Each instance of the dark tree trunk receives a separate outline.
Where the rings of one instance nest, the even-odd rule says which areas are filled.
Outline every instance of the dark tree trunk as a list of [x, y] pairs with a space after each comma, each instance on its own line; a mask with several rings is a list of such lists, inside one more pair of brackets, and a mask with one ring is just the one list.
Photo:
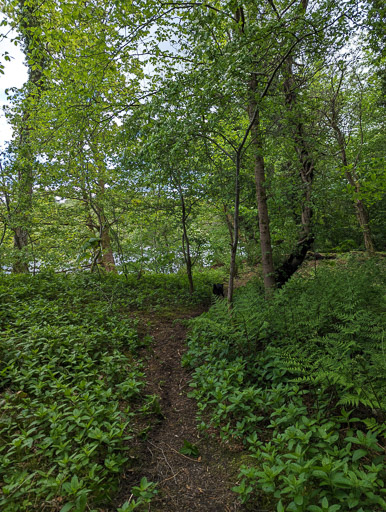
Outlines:
[[264, 285], [267, 296], [270, 296], [276, 285], [270, 231], [266, 189], [265, 165], [263, 155], [263, 146], [258, 107], [256, 99], [257, 89], [257, 79], [254, 73], [249, 81], [249, 100], [248, 111], [249, 119], [252, 124], [251, 129], [252, 143], [254, 151], [254, 170], [256, 191], [258, 210], [260, 241]]
[[240, 193], [240, 168], [241, 162], [240, 151], [236, 152], [235, 173], [235, 196], [234, 207], [233, 230], [233, 236], [231, 236], [231, 252], [230, 267], [228, 288], [227, 297], [228, 303], [231, 304], [233, 299], [234, 285], [234, 281], [236, 273], [236, 262], [237, 250], [239, 238], [239, 215]]
[[286, 78], [284, 82], [284, 89], [287, 109], [290, 115], [295, 150], [300, 164], [299, 173], [301, 179], [303, 191], [303, 195], [301, 219], [301, 228], [295, 248], [282, 264], [277, 270], [276, 275], [277, 282], [279, 286], [283, 286], [302, 264], [306, 256], [308, 251], [312, 246], [314, 240], [314, 236], [312, 232], [312, 218], [313, 214], [312, 205], [312, 189], [314, 173], [314, 162], [312, 154], [308, 146], [304, 126], [301, 120], [300, 115], [297, 111], [297, 98], [295, 76], [294, 77], [292, 57], [289, 57], [286, 63]]
[[187, 219], [189, 214], [186, 209], [185, 199], [180, 186], [179, 187], [180, 199], [181, 203], [182, 213], [182, 225], [183, 231], [182, 244], [184, 259], [186, 266], [187, 275], [189, 284], [189, 291], [192, 295], [194, 291], [194, 285], [192, 271], [193, 266], [191, 258], [190, 247], [190, 242], [188, 234], [187, 223]]
[[230, 243], [232, 247], [233, 244], [233, 234], [234, 230], [233, 219], [231, 215], [231, 213], [229, 213], [228, 208], [226, 204], [223, 205], [223, 206], [225, 217], [225, 219], [227, 226], [230, 238]]

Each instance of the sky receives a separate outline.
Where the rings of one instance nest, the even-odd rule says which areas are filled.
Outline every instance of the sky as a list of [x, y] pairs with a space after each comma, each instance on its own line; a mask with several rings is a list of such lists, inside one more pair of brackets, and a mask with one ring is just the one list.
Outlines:
[[[12, 130], [5, 118], [3, 111], [3, 106], [7, 104], [7, 98], [4, 90], [11, 87], [21, 87], [27, 79], [27, 69], [24, 62], [24, 57], [21, 49], [13, 44], [10, 39], [15, 35], [11, 33], [6, 40], [0, 39], [0, 56], [1, 62], [5, 65], [4, 74], [0, 74], [0, 149], [4, 148], [4, 144], [12, 138]], [[4, 60], [2, 56], [6, 50], [9, 54], [12, 60], [9, 62]], [[6, 27], [0, 27], [0, 33], [5, 34], [10, 30]]]

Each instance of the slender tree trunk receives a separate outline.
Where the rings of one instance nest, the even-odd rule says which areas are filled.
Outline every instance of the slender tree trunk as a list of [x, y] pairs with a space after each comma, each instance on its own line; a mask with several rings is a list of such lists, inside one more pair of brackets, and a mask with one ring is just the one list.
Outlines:
[[252, 74], [249, 84], [249, 98], [248, 113], [250, 122], [253, 122], [251, 129], [252, 143], [254, 151], [254, 168], [259, 224], [260, 242], [264, 285], [267, 296], [270, 296], [276, 285], [272, 251], [266, 189], [265, 165], [263, 155], [263, 149], [262, 136], [260, 128], [260, 121], [257, 102], [256, 103], [257, 83], [257, 79], [256, 74]]
[[233, 235], [234, 229], [233, 220], [231, 215], [229, 212], [226, 204], [223, 205], [223, 206], [225, 217], [225, 219], [227, 226], [230, 238], [230, 243], [232, 247], [233, 244]]
[[284, 82], [284, 89], [287, 109], [290, 115], [293, 132], [294, 147], [298, 157], [300, 165], [299, 172], [302, 183], [303, 191], [303, 195], [301, 219], [301, 228], [295, 248], [289, 256], [277, 270], [277, 282], [280, 287], [293, 275], [303, 262], [309, 249], [311, 248], [314, 238], [312, 231], [312, 218], [313, 214], [312, 203], [312, 189], [314, 173], [314, 160], [307, 143], [304, 126], [297, 111], [297, 99], [295, 77], [294, 77], [292, 57], [289, 57], [286, 63], [286, 79]]
[[101, 251], [101, 258], [100, 262], [102, 266], [106, 272], [116, 272], [115, 260], [114, 257], [111, 242], [110, 231], [110, 227], [108, 221], [104, 212], [103, 203], [103, 198], [105, 190], [105, 183], [101, 178], [98, 183], [99, 187], [99, 200], [96, 208], [98, 216], [99, 228]]
[[104, 269], [108, 272], [116, 272], [116, 268], [115, 261], [111, 244], [110, 229], [108, 222], [103, 212], [100, 218], [101, 224], [100, 237], [101, 235], [102, 260], [102, 265]]
[[355, 203], [356, 215], [363, 234], [365, 248], [369, 255], [375, 255], [375, 247], [371, 231], [369, 224], [369, 218], [368, 211], [366, 207], [363, 202], [358, 198]]
[[239, 150], [236, 154], [235, 171], [235, 194], [234, 207], [233, 230], [233, 236], [231, 236], [232, 243], [231, 244], [231, 252], [230, 267], [228, 289], [227, 296], [227, 300], [230, 305], [233, 299], [234, 285], [234, 280], [236, 273], [236, 261], [237, 251], [239, 239], [239, 216], [240, 194], [240, 173], [241, 157], [241, 153]]
[[182, 245], [187, 274], [189, 285], [189, 291], [192, 295], [194, 291], [194, 285], [192, 271], [193, 264], [192, 263], [190, 249], [190, 242], [187, 227], [187, 223], [188, 213], [186, 212], [186, 208], [184, 196], [182, 192], [181, 187], [179, 187], [180, 198], [182, 211], [182, 226], [183, 230]]
[[193, 295], [194, 289], [194, 284], [192, 270], [193, 267], [190, 253], [190, 249], [189, 238], [187, 238], [184, 228], [183, 241], [183, 248], [184, 256], [186, 267], [187, 274], [189, 285], [189, 293]]
[[[90, 209], [90, 204], [91, 198], [89, 198], [83, 183], [82, 190], [82, 195], [85, 206], [86, 216], [86, 225], [93, 235], [99, 234], [100, 241], [99, 247], [94, 250], [93, 261], [91, 269], [94, 270], [97, 264], [99, 264], [108, 272], [116, 272], [115, 262], [111, 246], [109, 226], [102, 207], [98, 203], [93, 207], [98, 219], [98, 224], [95, 224], [92, 217]], [[99, 191], [103, 196], [104, 187], [104, 183], [100, 181], [99, 186], [101, 190]]]
[[84, 184], [82, 184], [81, 187], [82, 197], [85, 208], [86, 221], [86, 225], [87, 227], [93, 235], [95, 238], [95, 231], [97, 228], [93, 220], [90, 207], [90, 203], [88, 195]]
[[[360, 185], [354, 170], [349, 170], [348, 158], [347, 158], [345, 138], [337, 123], [335, 110], [333, 112], [333, 116], [331, 120], [331, 125], [334, 131], [339, 146], [342, 163], [345, 169], [345, 175], [348, 182], [354, 189], [358, 196], [360, 192]], [[373, 239], [369, 224], [369, 216], [365, 205], [360, 199], [356, 199], [354, 203], [355, 213], [363, 235], [365, 248], [369, 255], [373, 255], [375, 252], [375, 248]]]

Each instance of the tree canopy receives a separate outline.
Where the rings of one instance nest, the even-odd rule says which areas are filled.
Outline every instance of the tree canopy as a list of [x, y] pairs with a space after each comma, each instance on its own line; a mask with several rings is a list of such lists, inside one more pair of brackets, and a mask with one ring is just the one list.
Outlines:
[[228, 301], [232, 300], [234, 276], [242, 259], [254, 264], [261, 262], [266, 291], [284, 284], [301, 264], [309, 250], [322, 251], [365, 249], [370, 255], [384, 247], [382, 228], [385, 174], [384, 93], [381, 19], [383, 11], [374, 1], [262, 1], [167, 2], [102, 0], [81, 2], [62, 1], [8, 0], [2, 5], [6, 23], [19, 33], [14, 43], [22, 46], [30, 75], [23, 89], [9, 91], [8, 119], [15, 133], [1, 161], [1, 261], [3, 268], [25, 273], [47, 268], [59, 271], [88, 267], [94, 270], [137, 272], [152, 268], [172, 272], [185, 266], [193, 292], [192, 267], [222, 263], [229, 266]]

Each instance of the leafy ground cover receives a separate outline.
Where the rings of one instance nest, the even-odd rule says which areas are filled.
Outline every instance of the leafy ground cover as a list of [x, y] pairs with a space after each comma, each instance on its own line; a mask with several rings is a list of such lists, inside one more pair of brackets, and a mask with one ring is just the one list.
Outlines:
[[[197, 292], [190, 298], [184, 277], [178, 275], [133, 277], [80, 275], [2, 276], [0, 283], [1, 310], [0, 381], [0, 509], [8, 512], [46, 510], [62, 512], [106, 509], [122, 512], [147, 509], [149, 501], [153, 510], [179, 510], [192, 502], [198, 511], [211, 504], [213, 511], [226, 502], [236, 509], [308, 512], [378, 512], [385, 509], [384, 468], [385, 370], [384, 347], [384, 269], [381, 261], [363, 262], [352, 260], [326, 262], [324, 266], [299, 273], [267, 303], [258, 279], [238, 290], [232, 311], [221, 299], [207, 312], [193, 320], [188, 351], [183, 362], [194, 370], [191, 397], [197, 400], [200, 420], [198, 433], [194, 427], [195, 408], [185, 395], [190, 372], [179, 367], [186, 332], [174, 320], [198, 314], [210, 301], [211, 283], [221, 280], [217, 274], [205, 273], [196, 276]], [[206, 431], [217, 432], [224, 443], [221, 451], [216, 443], [207, 445]], [[239, 507], [226, 490], [230, 485], [245, 505]], [[142, 349], [150, 344], [149, 328], [157, 340], [150, 353]], [[231, 471], [224, 471], [228, 447]], [[150, 416], [159, 426], [149, 430]], [[145, 353], [154, 355], [142, 362]]]
[[239, 290], [232, 311], [221, 300], [207, 313], [193, 320], [188, 352], [183, 362], [194, 369], [191, 395], [197, 399], [201, 418], [200, 429], [218, 431], [225, 444], [242, 444], [251, 454], [240, 470], [239, 484], [233, 488], [243, 502], [256, 503], [268, 510], [299, 512], [373, 512], [385, 510], [384, 427], [386, 387], [384, 296], [385, 272], [381, 261], [362, 262], [351, 259], [342, 263], [330, 262], [316, 271], [297, 275], [267, 303], [264, 299], [261, 285], [256, 281]]
[[[186, 281], [182, 276], [145, 277], [140, 280], [116, 276], [101, 277], [85, 274], [71, 276], [42, 274], [35, 276], [1, 276], [0, 297], [2, 306], [0, 312], [1, 335], [0, 356], [0, 508], [6, 512], [29, 510], [76, 511], [90, 510], [108, 502], [118, 488], [119, 475], [130, 462], [130, 444], [136, 433], [136, 418], [152, 412], [154, 397], [144, 394], [145, 377], [138, 350], [151, 342], [150, 335], [139, 336], [140, 326], [131, 311], [140, 309], [149, 311], [207, 300], [211, 292], [209, 284], [214, 277], [201, 275], [197, 279], [199, 291], [192, 298], [186, 293]], [[125, 511], [132, 510], [149, 501], [156, 491], [153, 484], [145, 479], [131, 489], [134, 499], [120, 508]]]

